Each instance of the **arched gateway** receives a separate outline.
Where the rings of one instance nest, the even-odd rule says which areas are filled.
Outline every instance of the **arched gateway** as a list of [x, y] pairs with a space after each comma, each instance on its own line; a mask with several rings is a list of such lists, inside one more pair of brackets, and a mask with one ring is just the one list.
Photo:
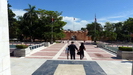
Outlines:
[[64, 31], [65, 37], [62, 39], [65, 40], [69, 40], [67, 39], [72, 40], [82, 40], [86, 41], [87, 40], [92, 40], [90, 39], [92, 38], [87, 36], [88, 32], [87, 30], [85, 31], [65, 31], [67, 30]]

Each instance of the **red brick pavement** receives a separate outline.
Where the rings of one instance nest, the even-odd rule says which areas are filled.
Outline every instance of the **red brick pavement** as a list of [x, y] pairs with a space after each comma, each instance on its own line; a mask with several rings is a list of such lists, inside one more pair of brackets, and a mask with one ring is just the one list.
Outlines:
[[114, 55], [108, 52], [107, 51], [100, 48], [98, 48], [94, 45], [85, 45], [87, 54], [93, 59], [91, 60], [118, 60], [117, 61], [122, 59], [117, 59], [116, 56], [117, 55]]
[[55, 44], [45, 49], [39, 51], [25, 58], [38, 58], [51, 59], [58, 53], [63, 46], [65, 46], [65, 43], [59, 43]]
[[[109, 60], [113, 61], [111, 60], [116, 61], [121, 61], [121, 60], [116, 58], [116, 56], [108, 52], [107, 51], [100, 48], [98, 48], [94, 45], [89, 44], [85, 44], [87, 54], [89, 55], [92, 60]], [[60, 49], [64, 47], [66, 43], [59, 43], [55, 44], [45, 49], [39, 51], [25, 58], [34, 58], [49, 59], [54, 59], [52, 58], [56, 56], [55, 55], [60, 51]], [[63, 50], [59, 55], [60, 56], [56, 58], [59, 59], [68, 60], [65, 53], [65, 47]], [[78, 48], [80, 44], [80, 42], [75, 42], [75, 44]], [[80, 60], [79, 57], [79, 55], [76, 55], [76, 60]], [[83, 60], [90, 60], [88, 59], [87, 59], [86, 55]]]

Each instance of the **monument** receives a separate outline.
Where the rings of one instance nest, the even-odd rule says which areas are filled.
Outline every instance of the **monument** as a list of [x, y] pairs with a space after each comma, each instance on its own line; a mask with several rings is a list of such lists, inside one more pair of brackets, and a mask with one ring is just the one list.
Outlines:
[[9, 31], [8, 26], [9, 28], [8, 23], [8, 19], [7, 4], [7, 0], [0, 0], [0, 75], [11, 75], [10, 65], [10, 61], [9, 46]]

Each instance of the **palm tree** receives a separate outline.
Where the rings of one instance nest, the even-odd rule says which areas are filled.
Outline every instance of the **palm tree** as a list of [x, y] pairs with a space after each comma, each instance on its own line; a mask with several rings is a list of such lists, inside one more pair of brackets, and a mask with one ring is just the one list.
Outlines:
[[36, 7], [35, 6], [31, 6], [29, 3], [29, 7], [30, 8], [26, 9], [23, 10], [27, 11], [23, 16], [23, 17], [25, 21], [26, 26], [25, 27], [27, 32], [26, 33], [27, 36], [29, 36], [31, 41], [33, 40], [34, 24], [35, 26], [34, 22], [35, 24], [35, 22], [38, 18], [37, 14], [35, 10]]

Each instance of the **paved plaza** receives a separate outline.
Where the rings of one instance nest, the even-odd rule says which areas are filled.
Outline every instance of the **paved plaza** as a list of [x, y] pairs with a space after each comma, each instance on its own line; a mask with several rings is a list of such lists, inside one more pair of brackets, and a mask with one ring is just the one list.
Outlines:
[[[90, 41], [86, 41], [85, 44], [86, 49], [85, 54], [85, 56], [83, 60], [80, 60], [79, 55], [76, 55], [76, 60], [73, 60], [67, 59], [65, 52], [65, 48], [71, 43], [63, 42], [65, 43], [58, 43], [50, 45], [50, 46], [36, 52], [34, 52], [29, 55], [25, 57], [11, 57], [11, 69], [12, 75], [131, 75], [132, 61], [126, 60], [118, 59], [115, 54], [109, 52], [109, 51], [96, 47], [96, 45], [92, 45]], [[79, 44], [83, 41], [75, 41], [75, 45], [78, 47], [81, 45]]]

